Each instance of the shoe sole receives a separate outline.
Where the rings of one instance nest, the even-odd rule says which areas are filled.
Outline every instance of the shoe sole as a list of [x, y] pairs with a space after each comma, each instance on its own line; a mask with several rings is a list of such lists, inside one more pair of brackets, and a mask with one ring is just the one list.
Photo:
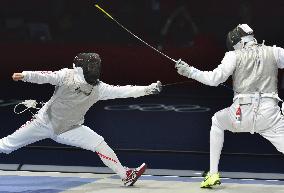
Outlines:
[[201, 187], [199, 188], [206, 188], [204, 189], [208, 188], [206, 189], [211, 189], [214, 187], [212, 186], [221, 185], [221, 181], [219, 180], [217, 180], [214, 184]]
[[144, 162], [139, 168], [139, 170], [136, 175], [137, 175], [130, 185], [128, 186], [133, 186], [134, 184], [142, 174], [146, 171], [147, 167], [147, 166]]

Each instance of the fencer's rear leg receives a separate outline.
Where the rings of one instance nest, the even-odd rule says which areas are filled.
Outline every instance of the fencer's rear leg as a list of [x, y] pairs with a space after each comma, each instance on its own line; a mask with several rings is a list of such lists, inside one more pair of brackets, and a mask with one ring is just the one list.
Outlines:
[[49, 138], [51, 134], [51, 131], [46, 127], [40, 123], [35, 119], [31, 119], [33, 120], [28, 121], [12, 134], [0, 139], [0, 152], [8, 154], [22, 147], [27, 146], [27, 145], [41, 140], [47, 138]]

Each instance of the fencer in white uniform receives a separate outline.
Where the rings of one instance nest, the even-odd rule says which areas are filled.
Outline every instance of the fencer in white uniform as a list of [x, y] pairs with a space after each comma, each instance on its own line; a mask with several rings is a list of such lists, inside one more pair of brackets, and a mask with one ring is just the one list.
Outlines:
[[227, 46], [231, 51], [226, 53], [220, 65], [212, 71], [201, 71], [180, 60], [175, 64], [179, 74], [196, 80], [204, 84], [211, 86], [217, 86], [227, 80], [230, 75], [232, 75], [233, 81], [233, 88], [234, 92], [233, 105], [218, 112], [212, 118], [212, 124], [210, 134], [210, 170], [201, 185], [205, 189], [221, 183], [219, 178], [218, 167], [221, 152], [224, 140], [224, 130], [228, 130], [232, 132], [243, 132], [258, 133], [272, 143], [280, 152], [284, 153], [284, 120], [278, 103], [281, 99], [278, 96], [277, 81], [278, 83], [278, 68], [284, 69], [284, 49], [274, 46], [267, 46], [263, 44], [258, 44], [254, 37], [253, 30], [246, 24], [240, 24], [235, 29], [228, 33], [227, 40]]
[[161, 89], [161, 84], [159, 81], [148, 86], [112, 86], [99, 81], [101, 65], [101, 60], [98, 54], [94, 53], [79, 53], [74, 60], [73, 69], [66, 68], [55, 72], [27, 71], [20, 73], [14, 73], [12, 78], [16, 81], [20, 80], [33, 83], [42, 84], [48, 83], [55, 86], [55, 92], [51, 98], [39, 111], [33, 118], [12, 134], [4, 138], [0, 139], [0, 152], [7, 154], [22, 147], [43, 139], [50, 138], [59, 143], [73, 146], [96, 152], [100, 157], [104, 164], [110, 168], [121, 177], [126, 186], [133, 185], [146, 169], [145, 163], [135, 169], [130, 169], [122, 166], [113, 150], [108, 146], [103, 137], [99, 135], [87, 126], [83, 125], [84, 121], [84, 117], [89, 108], [98, 101], [118, 98], [139, 97], [152, 94], [158, 94]]

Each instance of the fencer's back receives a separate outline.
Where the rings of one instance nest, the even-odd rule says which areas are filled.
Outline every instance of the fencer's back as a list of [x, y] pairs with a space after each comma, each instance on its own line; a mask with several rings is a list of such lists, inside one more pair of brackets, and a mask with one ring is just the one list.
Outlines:
[[235, 70], [233, 74], [233, 87], [236, 94], [251, 94], [256, 92], [267, 93], [277, 93], [278, 71], [277, 63], [275, 57], [273, 53], [273, 47], [262, 45], [255, 45], [250, 47], [235, 51], [237, 58], [237, 62]]

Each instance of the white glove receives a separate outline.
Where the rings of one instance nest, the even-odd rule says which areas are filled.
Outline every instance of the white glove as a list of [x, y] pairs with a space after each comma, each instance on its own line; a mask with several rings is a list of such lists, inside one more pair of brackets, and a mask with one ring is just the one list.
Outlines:
[[38, 108], [36, 107], [38, 103], [37, 102], [36, 100], [25, 100], [25, 101], [21, 103], [19, 103], [24, 105], [28, 108]]
[[152, 83], [152, 84], [146, 87], [145, 94], [148, 95], [155, 94], [159, 94], [162, 90], [162, 83], [159, 81], [155, 82], [157, 83]]
[[176, 68], [178, 73], [183, 76], [187, 76], [186, 77], [190, 78], [190, 66], [185, 62], [180, 59], [176, 62], [175, 67]]

